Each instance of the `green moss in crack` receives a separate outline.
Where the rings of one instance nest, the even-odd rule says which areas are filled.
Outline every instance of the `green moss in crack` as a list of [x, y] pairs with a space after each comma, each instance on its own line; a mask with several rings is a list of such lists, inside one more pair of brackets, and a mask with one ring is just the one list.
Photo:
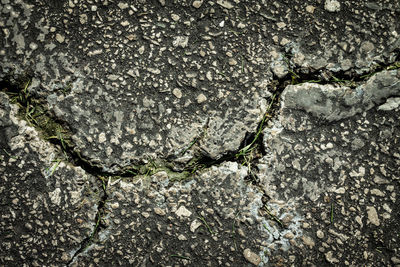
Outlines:
[[182, 181], [190, 179], [194, 175], [195, 171], [187, 169], [180, 171], [175, 171], [175, 167], [173, 163], [168, 162], [164, 160], [158, 159], [159, 160], [148, 159], [145, 163], [126, 167], [120, 171], [118, 175], [113, 178], [134, 178], [132, 179], [141, 178], [148, 178], [162, 171], [166, 173], [170, 182]]
[[21, 82], [19, 79], [14, 86], [10, 83], [9, 83], [1, 89], [9, 96], [11, 104], [17, 104], [19, 108], [17, 116], [26, 121], [37, 130], [43, 139], [52, 141], [54, 143], [60, 144], [66, 157], [67, 146], [71, 146], [72, 143], [71, 138], [71, 134], [61, 123], [54, 119], [53, 119], [47, 106], [42, 100], [34, 98], [30, 90], [31, 79], [28, 80], [24, 77]]

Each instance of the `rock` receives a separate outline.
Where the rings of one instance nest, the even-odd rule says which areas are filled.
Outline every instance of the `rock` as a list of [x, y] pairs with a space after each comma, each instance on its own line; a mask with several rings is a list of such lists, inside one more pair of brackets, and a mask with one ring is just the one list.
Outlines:
[[199, 94], [196, 99], [197, 99], [198, 104], [199, 103], [202, 103], [206, 101], [207, 99], [207, 97], [203, 94]]
[[58, 33], [56, 35], [56, 39], [59, 43], [63, 43], [65, 39], [66, 38], [62, 35]]
[[313, 5], [310, 5], [306, 6], [306, 11], [309, 13], [313, 14], [316, 7], [312, 6]]
[[199, 1], [201, 0], [197, 0], [195, 1], [194, 1], [192, 5], [194, 6], [192, 7], [199, 8], [200, 8], [203, 3], [203, 0]]
[[162, 216], [166, 215], [166, 213], [163, 209], [156, 207], [153, 209], [156, 214]]
[[375, 207], [369, 206], [367, 207], [368, 221], [371, 223], [377, 226], [381, 225], [380, 224], [380, 221], [376, 210]]
[[248, 261], [254, 265], [257, 266], [260, 264], [261, 260], [260, 256], [253, 252], [248, 248], [246, 248], [243, 252], [243, 254], [247, 261]]
[[388, 111], [396, 109], [400, 106], [400, 97], [394, 97], [392, 98], [388, 98], [385, 104], [382, 104], [382, 105], [378, 107], [378, 110]]
[[172, 20], [176, 22], [180, 20], [180, 16], [176, 14], [171, 14], [171, 16]]
[[306, 236], [302, 236], [303, 243], [311, 248], [313, 248], [315, 244], [314, 240], [310, 237]]
[[174, 88], [172, 92], [175, 97], [179, 99], [182, 97], [182, 93], [180, 89], [176, 88]]
[[334, 264], [332, 263], [337, 263], [340, 261], [337, 258], [333, 257], [333, 253], [334, 252], [330, 251], [326, 253], [325, 252], [325, 257], [328, 262]]
[[394, 257], [392, 257], [391, 260], [394, 264], [400, 264], [400, 258]]
[[198, 220], [196, 219], [191, 223], [190, 227], [190, 231], [194, 233], [198, 227], [199, 227], [203, 224]]
[[324, 234], [321, 230], [317, 230], [316, 234], [319, 239], [323, 239], [324, 238]]
[[330, 12], [336, 12], [340, 11], [340, 2], [336, 0], [326, 0], [325, 3], [324, 7], [325, 9], [326, 10]]
[[287, 65], [281, 62], [277, 62], [271, 66], [273, 73], [280, 79], [284, 77], [288, 74], [288, 70]]
[[179, 217], [190, 217], [192, 213], [192, 212], [188, 210], [185, 206], [180, 206], [175, 212], [175, 214]]
[[233, 6], [229, 1], [225, 0], [217, 0], [217, 4], [227, 9], [229, 9], [233, 8]]
[[230, 58], [228, 62], [229, 64], [229, 65], [233, 66], [237, 65], [237, 61], [235, 60], [236, 59]]
[[187, 46], [189, 39], [189, 37], [187, 36], [175, 36], [173, 42], [173, 46], [176, 47], [181, 46], [179, 47], [185, 48]]
[[119, 2], [118, 5], [118, 7], [122, 10], [129, 8], [129, 5], [127, 3], [123, 2]]

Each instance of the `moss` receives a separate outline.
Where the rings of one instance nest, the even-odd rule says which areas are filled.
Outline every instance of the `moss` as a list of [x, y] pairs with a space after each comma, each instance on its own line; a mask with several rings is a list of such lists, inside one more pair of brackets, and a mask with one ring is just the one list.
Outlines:
[[54, 119], [53, 119], [47, 106], [43, 100], [34, 98], [32, 93], [29, 88], [30, 84], [30, 79], [24, 76], [17, 79], [13, 83], [9, 82], [2, 85], [2, 90], [10, 97], [10, 102], [19, 106], [18, 117], [26, 121], [37, 130], [43, 139], [50, 140], [61, 145], [64, 152], [67, 150], [67, 146], [71, 146], [71, 134], [61, 123]]

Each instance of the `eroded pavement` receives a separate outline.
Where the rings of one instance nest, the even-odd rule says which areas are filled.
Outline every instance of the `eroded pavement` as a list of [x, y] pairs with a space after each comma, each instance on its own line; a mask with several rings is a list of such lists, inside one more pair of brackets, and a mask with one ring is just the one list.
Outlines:
[[91, 265], [178, 266], [250, 266], [325, 265], [377, 266], [400, 265], [399, 185], [400, 37], [400, 3], [393, 1], [205, 1], [175, 2], [162, 1], [2, 1], [0, 6], [1, 46], [0, 98], [1, 242], [0, 263], [5, 266], [52, 265], [87, 266]]

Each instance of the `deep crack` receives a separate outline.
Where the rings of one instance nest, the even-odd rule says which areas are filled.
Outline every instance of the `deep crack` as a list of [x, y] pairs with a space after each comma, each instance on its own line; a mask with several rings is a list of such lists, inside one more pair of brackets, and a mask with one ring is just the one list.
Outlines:
[[[262, 200], [264, 209], [271, 220], [275, 220], [280, 226], [285, 227], [278, 219], [270, 214], [267, 205], [269, 198], [267, 193], [259, 184], [259, 179], [257, 175], [257, 162], [266, 152], [263, 140], [263, 133], [268, 121], [276, 116], [280, 106], [280, 97], [285, 88], [290, 85], [313, 81], [323, 78], [324, 72], [319, 71], [311, 73], [302, 74], [299, 69], [291, 69], [288, 75], [281, 79], [272, 81], [268, 89], [273, 93], [273, 97], [269, 98], [269, 107], [257, 127], [255, 132], [247, 133], [236, 151], [229, 151], [217, 159], [212, 158], [205, 155], [199, 155], [188, 164], [180, 167], [172, 159], [165, 159], [163, 168], [175, 173], [187, 173], [191, 175], [198, 170], [222, 164], [223, 162], [232, 161], [247, 165], [249, 173], [247, 180], [259, 188], [263, 195]], [[161, 168], [149, 168], [149, 162], [126, 167], [114, 172], [110, 172], [82, 157], [73, 145], [68, 134], [64, 137], [57, 132], [56, 138], [44, 138], [63, 152], [66, 161], [81, 168], [101, 181], [102, 196], [97, 204], [97, 211], [92, 233], [81, 242], [79, 249], [75, 252], [68, 265], [72, 264], [79, 255], [95, 242], [103, 226], [102, 219], [105, 213], [104, 207], [108, 197], [106, 179], [113, 177], [134, 177], [140, 175], [151, 175]], [[31, 77], [16, 78], [12, 77], [7, 80], [0, 81], [0, 90], [8, 94], [12, 102], [21, 105], [20, 114], [21, 118], [26, 120], [42, 133], [50, 134], [54, 129], [47, 129], [36, 120], [40, 116], [53, 121], [57, 127], [68, 127], [65, 122], [60, 121], [47, 109], [43, 98], [36, 98], [27, 89]], [[385, 66], [379, 66], [373, 69], [373, 73], [355, 76], [344, 73], [337, 73], [324, 80], [317, 80], [322, 84], [335, 83], [352, 87], [364, 82], [377, 72], [389, 69], [400, 69], [400, 61], [393, 64]], [[33, 103], [38, 106], [41, 113], [35, 117], [36, 106], [33, 112], [29, 107]], [[330, 80], [334, 76], [334, 81]], [[195, 144], [196, 140], [189, 148]]]

